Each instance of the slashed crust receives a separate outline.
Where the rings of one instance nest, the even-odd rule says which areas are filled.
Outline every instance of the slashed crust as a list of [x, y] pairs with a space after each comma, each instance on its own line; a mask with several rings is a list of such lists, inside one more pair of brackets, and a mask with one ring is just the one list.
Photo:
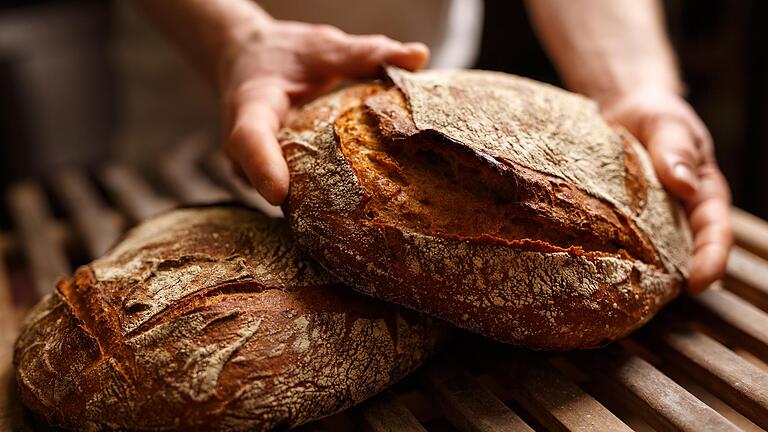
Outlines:
[[[613, 206], [617, 212], [626, 216], [649, 238], [660, 255], [667, 272], [678, 272], [685, 277], [687, 260], [690, 253], [690, 235], [680, 208], [664, 190], [653, 170], [647, 154], [631, 135], [624, 132], [618, 134], [599, 116], [596, 104], [585, 98], [542, 83], [502, 73], [482, 71], [431, 71], [413, 73], [390, 67], [387, 72], [406, 96], [414, 123], [419, 131], [432, 130], [469, 148], [492, 163], [503, 165], [505, 161], [567, 181], [579, 189]], [[623, 140], [627, 142], [636, 155], [647, 184], [642, 205], [637, 205], [627, 188]]]
[[28, 406], [53, 422], [77, 430], [268, 430], [288, 428], [340, 411], [375, 394], [417, 367], [445, 338], [448, 326], [435, 320], [355, 293], [303, 256], [295, 246], [285, 223], [236, 206], [175, 210], [138, 226], [104, 257], [79, 269], [72, 280], [63, 281], [30, 315], [16, 346], [15, 363], [21, 396]]
[[[300, 244], [332, 273], [359, 291], [441, 317], [456, 325], [503, 341], [541, 349], [567, 349], [597, 346], [622, 337], [648, 320], [659, 308], [678, 294], [685, 274], [684, 262], [690, 249], [690, 237], [679, 209], [659, 185], [644, 149], [629, 135], [606, 126], [590, 101], [566, 92], [509, 75], [470, 71], [409, 73], [390, 69], [395, 87], [373, 83], [348, 88], [307, 105], [295, 118], [312, 118], [311, 122], [294, 122], [283, 131], [282, 141], [293, 180], [285, 211]], [[544, 242], [536, 238], [504, 238], [495, 234], [466, 236], [457, 231], [445, 232], [445, 225], [414, 224], [412, 218], [388, 219], [370, 210], [377, 193], [390, 193], [365, 171], [390, 163], [398, 173], [398, 157], [359, 162], [345, 144], [349, 112], [364, 110], [362, 123], [374, 118], [379, 140], [391, 146], [419, 145], [421, 139], [449, 149], [459, 161], [481, 161], [483, 181], [491, 175], [517, 184], [525, 202], [519, 206], [547, 227], [564, 232], [562, 237], [576, 239], [571, 247]], [[517, 92], [516, 116], [535, 117], [502, 126], [492, 120], [504, 114], [502, 101], [480, 100], [499, 96], [497, 81]], [[576, 147], [579, 139], [590, 141], [589, 152], [604, 152], [598, 156], [565, 148], [547, 156], [547, 151], [563, 140]], [[607, 245], [604, 250], [588, 250], [577, 242], [598, 241]], [[527, 149], [528, 156], [519, 157], [518, 146], [539, 148]], [[402, 206], [414, 211], [419, 207], [406, 201]], [[522, 128], [536, 123], [548, 130]], [[516, 143], [508, 148], [496, 146], [498, 142]], [[587, 124], [574, 125], [570, 114]], [[573, 163], [582, 164], [574, 169], [560, 166]], [[463, 209], [460, 204], [455, 207], [456, 218]], [[551, 156], [549, 163], [536, 163]]]

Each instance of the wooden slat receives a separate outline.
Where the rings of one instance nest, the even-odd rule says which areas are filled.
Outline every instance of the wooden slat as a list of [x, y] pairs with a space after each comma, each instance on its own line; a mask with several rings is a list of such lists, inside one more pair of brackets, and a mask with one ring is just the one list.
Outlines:
[[764, 432], [764, 429], [759, 427], [721, 399], [716, 396], [700, 383], [690, 376], [689, 372], [685, 371], [668, 361], [663, 363], [663, 372], [703, 402], [725, 417], [745, 432]]
[[323, 426], [319, 421], [317, 421], [301, 426], [296, 429], [296, 432], [328, 432], [328, 429]]
[[66, 276], [70, 273], [69, 265], [60, 240], [51, 232], [52, 220], [45, 196], [40, 186], [32, 182], [20, 182], [11, 186], [8, 191], [8, 203], [17, 236], [21, 243], [22, 248], [31, 272], [37, 297], [42, 297], [52, 291], [58, 279]]
[[652, 327], [653, 340], [647, 342], [658, 346], [668, 360], [674, 362], [676, 366], [687, 371], [713, 393], [761, 427], [768, 428], [768, 373], [758, 368], [712, 338], [696, 330], [682, 327], [673, 320], [658, 320]]
[[630, 431], [631, 429], [600, 403], [547, 363], [543, 356], [527, 356], [516, 352], [498, 362], [501, 367], [498, 372], [506, 376], [515, 399], [543, 425], [553, 431]]
[[6, 260], [6, 244], [0, 243], [0, 354], [9, 351], [15, 337], [16, 325], [16, 320], [13, 318], [15, 314], [11, 289], [10, 282], [5, 264]]
[[170, 153], [160, 160], [159, 173], [170, 190], [182, 203], [187, 205], [204, 204], [234, 200], [233, 195], [217, 185], [203, 175], [200, 169], [200, 164], [203, 158], [210, 150], [206, 134], [193, 134], [179, 142]]
[[713, 287], [703, 293], [691, 298], [690, 302], [695, 306], [694, 311], [703, 318], [705, 323], [714, 328], [718, 332], [748, 349], [761, 358], [768, 359], [768, 314], [734, 294], [721, 288]]
[[360, 431], [361, 427], [359, 419], [359, 409], [351, 409], [323, 418], [320, 422], [325, 430], [332, 432], [356, 432]]
[[727, 270], [724, 280], [724, 284], [728, 290], [735, 293], [764, 310], [768, 310], [768, 262], [757, 255], [739, 247], [734, 247], [729, 256]]
[[114, 243], [121, 233], [122, 224], [115, 214], [106, 207], [93, 185], [81, 171], [73, 169], [68, 169], [55, 174], [52, 183], [53, 188], [74, 224], [76, 230], [83, 239], [90, 258], [96, 258], [102, 256]]
[[169, 209], [176, 205], [174, 201], [156, 193], [150, 185], [134, 170], [124, 165], [117, 163], [112, 163], [105, 166], [100, 172], [100, 178], [111, 197], [116, 201], [120, 209], [127, 213], [134, 224], [140, 222]]
[[214, 151], [206, 159], [206, 167], [217, 180], [226, 185], [243, 204], [257, 209], [266, 215], [273, 218], [280, 218], [284, 216], [280, 207], [271, 205], [265, 198], [252, 187], [246, 184], [244, 180], [234, 174], [229, 162], [223, 154], [219, 151]]
[[684, 389], [645, 360], [628, 352], [615, 344], [601, 350], [576, 353], [570, 356], [581, 368], [599, 382], [607, 386], [616, 397], [622, 398], [650, 425], [660, 431], [680, 431], [697, 432], [706, 430], [729, 431], [739, 431], [739, 428]]
[[13, 376], [14, 372], [12, 362], [14, 340], [18, 331], [15, 311], [13, 307], [9, 281], [5, 265], [5, 248], [0, 245], [0, 431], [13, 431], [22, 429], [21, 412], [20, 406], [15, 397]]
[[491, 432], [534, 431], [524, 421], [492, 393], [478, 382], [458, 364], [454, 362], [443, 361], [431, 363], [423, 372], [429, 396], [436, 398], [446, 416], [456, 428], [463, 432]]
[[375, 432], [427, 432], [424, 428], [408, 409], [400, 403], [389, 393], [385, 392], [362, 406], [362, 419], [368, 431]]
[[732, 210], [732, 224], [736, 241], [738, 245], [763, 258], [768, 260], [768, 222], [742, 210], [734, 207]]
[[407, 380], [407, 385], [402, 385], [397, 388], [397, 399], [401, 404], [405, 405], [408, 409], [419, 422], [425, 425], [438, 419], [444, 419], [444, 417], [435, 404], [434, 398], [428, 393], [423, 392], [423, 388], [418, 385], [418, 380]]

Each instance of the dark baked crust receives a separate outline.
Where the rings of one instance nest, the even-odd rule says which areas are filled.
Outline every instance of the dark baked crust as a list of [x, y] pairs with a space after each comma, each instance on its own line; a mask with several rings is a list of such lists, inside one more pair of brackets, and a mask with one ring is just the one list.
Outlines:
[[[441, 317], [455, 324], [499, 340], [541, 349], [564, 349], [597, 346], [624, 335], [640, 325], [677, 294], [683, 281], [690, 238], [677, 206], [662, 189], [641, 146], [630, 135], [605, 125], [591, 102], [569, 93], [508, 75], [479, 72], [428, 72], [413, 74], [389, 70], [396, 85], [366, 84], [349, 88], [306, 106], [281, 134], [292, 176], [291, 189], [285, 209], [300, 244], [331, 272], [360, 291]], [[505, 113], [503, 97], [513, 97], [532, 101], [509, 114], [511, 124]], [[601, 154], [584, 159], [579, 138]], [[491, 138], [513, 142], [524, 152], [498, 145]], [[568, 130], [576, 118], [580, 122], [577, 130]], [[552, 159], [532, 167], [537, 158]], [[593, 178], [584, 178], [591, 163]], [[509, 92], [498, 97], [493, 88]], [[480, 92], [486, 99], [470, 96]]]
[[175, 210], [136, 227], [108, 255], [78, 270], [72, 280], [63, 281], [30, 315], [17, 343], [14, 361], [22, 400], [33, 410], [55, 423], [76, 430], [283, 430], [342, 410], [375, 394], [417, 367], [446, 335], [447, 324], [361, 295], [343, 286], [315, 264], [304, 259], [294, 245], [286, 224], [236, 206]]

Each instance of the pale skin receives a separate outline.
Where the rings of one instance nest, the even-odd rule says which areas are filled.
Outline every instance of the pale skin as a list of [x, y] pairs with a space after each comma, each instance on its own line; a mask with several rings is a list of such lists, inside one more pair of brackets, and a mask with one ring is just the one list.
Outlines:
[[[683, 86], [664, 29], [659, 0], [527, 0], [528, 10], [537, 32], [567, 87], [596, 100], [605, 118], [631, 131], [648, 149], [661, 181], [685, 206], [694, 235], [694, 254], [690, 262], [689, 292], [698, 293], [722, 276], [732, 239], [730, 224], [730, 192], [714, 158], [713, 145], [709, 132], [682, 95]], [[279, 206], [288, 194], [289, 174], [276, 135], [290, 108], [329, 90], [343, 80], [378, 77], [381, 64], [392, 64], [412, 71], [424, 67], [430, 55], [426, 46], [420, 43], [402, 43], [380, 35], [353, 36], [330, 26], [275, 20], [251, 0], [135, 0], [147, 16], [178, 45], [220, 95], [226, 137], [223, 148], [235, 165], [269, 202]]]

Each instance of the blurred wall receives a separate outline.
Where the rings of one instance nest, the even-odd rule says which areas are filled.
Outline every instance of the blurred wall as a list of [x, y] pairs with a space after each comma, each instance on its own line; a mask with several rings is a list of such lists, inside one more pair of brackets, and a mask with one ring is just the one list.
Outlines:
[[19, 177], [44, 175], [54, 167], [74, 163], [87, 163], [103, 160], [109, 153], [109, 139], [113, 126], [113, 106], [110, 64], [108, 51], [109, 15], [105, 2], [71, 2], [19, 2], [0, 8], [0, 161], [2, 181]]

